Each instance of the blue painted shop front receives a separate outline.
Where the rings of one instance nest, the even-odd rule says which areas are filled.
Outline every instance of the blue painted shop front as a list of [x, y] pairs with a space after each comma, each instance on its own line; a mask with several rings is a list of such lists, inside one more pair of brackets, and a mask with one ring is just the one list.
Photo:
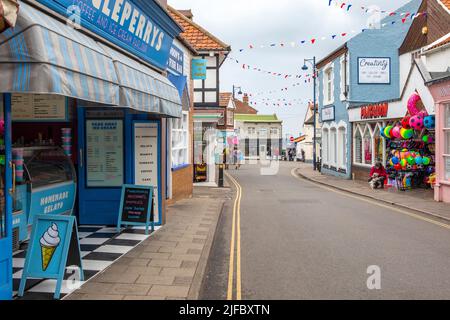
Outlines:
[[[181, 102], [176, 88], [162, 75], [154, 70], [165, 70], [173, 40], [182, 30], [155, 1], [71, 1], [38, 0], [44, 7], [22, 2], [16, 27], [0, 34], [2, 77], [9, 81], [0, 81], [0, 103], [5, 130], [2, 134], [0, 214], [0, 299], [10, 299], [12, 295], [12, 271], [13, 237], [23, 241], [28, 237], [27, 227], [36, 213], [53, 214], [76, 214], [80, 224], [116, 225], [120, 199], [120, 189], [123, 184], [153, 185], [155, 189], [156, 224], [161, 224], [163, 219], [164, 161], [163, 146], [166, 118], [179, 117], [181, 113]], [[81, 31], [56, 20], [54, 12], [67, 17], [81, 27]], [[28, 115], [31, 109], [37, 112], [30, 118], [14, 122], [12, 113]], [[13, 143], [15, 148], [29, 155], [29, 159], [13, 159]], [[54, 181], [52, 177], [59, 170], [65, 181]], [[31, 181], [15, 184], [20, 174]], [[55, 172], [39, 168], [43, 163]], [[41, 175], [35, 180], [31, 168]], [[95, 40], [89, 37], [90, 32], [99, 36]], [[42, 181], [55, 186], [39, 185]], [[33, 168], [33, 159], [39, 160]], [[43, 110], [45, 121], [40, 120]], [[24, 165], [25, 175], [19, 168]], [[60, 105], [61, 97], [66, 103]]]
[[[318, 89], [320, 119], [322, 127], [321, 147], [322, 172], [328, 174], [348, 179], [352, 178], [353, 146], [353, 134], [352, 125], [349, 121], [348, 109], [355, 105], [398, 99], [400, 95], [400, 66], [398, 50], [404, 39], [411, 25], [413, 16], [420, 6], [421, 0], [412, 0], [397, 11], [412, 13], [403, 21], [399, 15], [385, 17], [381, 21], [378, 29], [367, 29], [352, 38], [346, 43], [326, 58], [319, 62]], [[332, 84], [330, 91], [325, 86], [328, 81]], [[325, 99], [325, 94], [330, 96]]]

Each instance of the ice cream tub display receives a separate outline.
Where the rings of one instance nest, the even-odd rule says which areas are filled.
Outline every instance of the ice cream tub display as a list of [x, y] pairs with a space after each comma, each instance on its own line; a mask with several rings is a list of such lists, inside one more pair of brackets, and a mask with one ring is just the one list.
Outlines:
[[13, 208], [13, 213], [17, 222], [13, 227], [18, 228], [19, 242], [23, 242], [28, 238], [33, 220], [36, 215], [46, 214], [57, 215], [71, 215], [73, 210], [76, 194], [76, 172], [71, 160], [60, 147], [30, 147], [20, 148], [23, 159], [20, 164], [23, 164], [23, 175], [20, 180], [18, 174], [13, 182], [14, 197]]

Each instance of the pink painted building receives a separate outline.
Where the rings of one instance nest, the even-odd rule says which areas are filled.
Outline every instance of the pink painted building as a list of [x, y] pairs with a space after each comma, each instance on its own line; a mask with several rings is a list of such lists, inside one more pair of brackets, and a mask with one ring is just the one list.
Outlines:
[[436, 173], [435, 196], [435, 201], [450, 202], [450, 34], [448, 34], [428, 47], [423, 54], [425, 57], [427, 68], [431, 79], [427, 83], [434, 100], [436, 113]]

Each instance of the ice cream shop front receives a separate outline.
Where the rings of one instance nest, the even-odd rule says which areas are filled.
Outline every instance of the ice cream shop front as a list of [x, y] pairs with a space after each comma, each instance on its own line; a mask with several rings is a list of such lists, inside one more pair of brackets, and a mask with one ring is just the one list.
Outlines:
[[[28, 259], [27, 251], [37, 217], [48, 216], [76, 217], [80, 255], [85, 282], [149, 236], [141, 227], [117, 228], [119, 212], [124, 185], [151, 187], [153, 195], [152, 206], [153, 210], [152, 221], [156, 225], [164, 224], [166, 171], [166, 119], [181, 117], [182, 109], [178, 90], [166, 77], [166, 66], [173, 40], [182, 30], [170, 17], [157, 1], [139, 1], [38, 0], [34, 1], [19, 1], [19, 12], [16, 27], [0, 33], [0, 185], [0, 300], [16, 297]], [[42, 257], [42, 268], [51, 270], [53, 253], [48, 248], [58, 237], [59, 221], [54, 221], [42, 226], [46, 231], [41, 235]], [[43, 278], [26, 281], [24, 298], [54, 298], [55, 281]], [[70, 292], [63, 280], [61, 290], [61, 297]]]

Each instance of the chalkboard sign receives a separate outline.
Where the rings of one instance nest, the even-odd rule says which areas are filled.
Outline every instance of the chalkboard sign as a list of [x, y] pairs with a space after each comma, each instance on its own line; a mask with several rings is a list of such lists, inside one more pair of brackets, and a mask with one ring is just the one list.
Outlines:
[[153, 194], [154, 186], [123, 185], [122, 190], [121, 202], [119, 212], [119, 216], [117, 228], [119, 233], [122, 225], [140, 226], [146, 226], [146, 233], [147, 235], [150, 224], [153, 232], [154, 228], [153, 217], [153, 203], [154, 199]]

